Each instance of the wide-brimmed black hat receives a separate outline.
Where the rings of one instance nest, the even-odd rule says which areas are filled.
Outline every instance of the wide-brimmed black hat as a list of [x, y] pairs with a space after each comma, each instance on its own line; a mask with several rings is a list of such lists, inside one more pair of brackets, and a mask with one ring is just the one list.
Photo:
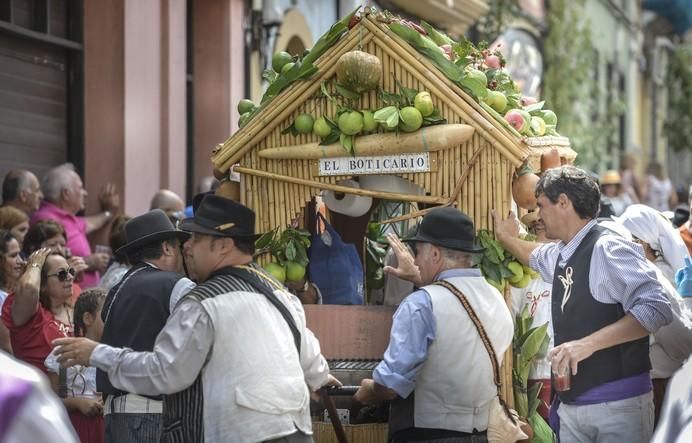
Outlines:
[[199, 233], [216, 236], [249, 238], [254, 240], [261, 235], [255, 233], [254, 227], [255, 223], [255, 214], [252, 210], [237, 202], [220, 196], [211, 194], [204, 197], [195, 212], [193, 217], [185, 219], [181, 224], [180, 228], [185, 231]]
[[465, 214], [455, 208], [448, 207], [434, 209], [424, 216], [414, 236], [404, 239], [404, 241], [411, 242], [422, 242], [429, 243], [449, 249], [458, 250], [466, 252], [475, 253], [482, 252], [483, 248], [477, 243], [473, 221]]
[[122, 254], [126, 254], [138, 247], [147, 244], [174, 238], [178, 238], [182, 241], [186, 241], [190, 236], [190, 234], [177, 229], [175, 227], [165, 212], [159, 209], [154, 209], [142, 215], [133, 218], [126, 223], [124, 227], [127, 243], [118, 249], [115, 253]]

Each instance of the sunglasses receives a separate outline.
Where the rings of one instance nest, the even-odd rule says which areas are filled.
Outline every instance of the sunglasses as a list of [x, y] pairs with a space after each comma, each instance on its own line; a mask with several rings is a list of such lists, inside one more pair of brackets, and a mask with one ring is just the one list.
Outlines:
[[76, 272], [74, 268], [70, 268], [65, 270], [65, 269], [61, 270], [54, 274], [48, 274], [45, 276], [49, 277], [53, 277], [53, 276], [57, 277], [60, 282], [63, 282], [67, 280], [68, 276], [68, 274], [73, 278], [75, 277], [76, 273]]

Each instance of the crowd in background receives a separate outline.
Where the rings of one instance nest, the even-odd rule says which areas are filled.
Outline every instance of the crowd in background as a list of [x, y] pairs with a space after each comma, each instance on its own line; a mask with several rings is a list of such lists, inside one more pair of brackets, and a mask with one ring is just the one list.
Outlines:
[[[104, 400], [96, 385], [96, 368], [78, 365], [61, 371], [53, 351], [52, 341], [62, 337], [87, 337], [96, 342], [101, 341], [104, 328], [102, 309], [109, 291], [118, 285], [135, 263], [127, 248], [126, 226], [131, 217], [123, 213], [117, 188], [108, 183], [98, 190], [99, 213], [84, 216], [86, 191], [79, 175], [70, 164], [65, 164], [50, 170], [40, 179], [28, 170], [11, 170], [3, 180], [0, 213], [0, 349], [33, 366], [48, 376], [55, 391], [60, 397], [74, 427], [82, 441], [101, 442], [104, 435]], [[672, 306], [674, 321], [651, 335], [650, 352], [657, 414], [660, 410], [668, 381], [687, 358], [692, 345], [691, 322], [692, 282], [692, 268], [688, 279], [683, 269], [691, 267], [689, 256], [692, 251], [692, 226], [690, 222], [692, 186], [681, 192], [665, 175], [659, 162], [648, 163], [645, 176], [637, 177], [634, 157], [624, 157], [621, 171], [609, 170], [599, 176], [601, 195], [600, 219], [614, 222], [609, 226], [630, 241], [641, 245], [648, 260], [656, 266], [658, 277]], [[513, 292], [513, 306], [515, 313], [530, 303], [532, 312], [544, 320], [550, 318], [550, 286], [541, 281], [540, 287]], [[151, 209], [161, 209], [168, 217], [172, 226], [176, 226], [192, 211], [177, 194], [169, 190], [160, 190], [151, 199]], [[532, 368], [531, 378], [536, 382], [550, 380], [550, 363], [546, 360]], [[522, 221], [544, 243], [552, 241], [540, 235], [545, 231], [535, 215]], [[106, 229], [108, 244], [91, 244], [88, 237], [91, 233]], [[156, 268], [166, 270], [165, 262], [134, 256], [137, 262], [157, 263]], [[176, 304], [172, 302], [169, 310], [167, 305], [160, 329]], [[170, 284], [178, 286], [178, 276]], [[168, 288], [168, 296], [177, 290]]]

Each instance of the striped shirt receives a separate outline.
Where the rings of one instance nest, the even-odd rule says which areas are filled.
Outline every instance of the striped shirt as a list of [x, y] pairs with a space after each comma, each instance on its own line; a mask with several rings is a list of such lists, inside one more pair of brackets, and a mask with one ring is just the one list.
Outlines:
[[[593, 249], [589, 275], [589, 288], [594, 299], [605, 304], [621, 304], [625, 312], [632, 314], [644, 328], [650, 332], [654, 332], [672, 321], [672, 311], [663, 288], [657, 279], [655, 268], [647, 260], [641, 246], [615, 235], [603, 235], [598, 240]], [[532, 252], [529, 263], [530, 267], [537, 270], [545, 282], [553, 283], [555, 267], [558, 260], [561, 267], [565, 266], [588, 232], [597, 224], [595, 219], [588, 223], [567, 243], [562, 242], [542, 244]]]

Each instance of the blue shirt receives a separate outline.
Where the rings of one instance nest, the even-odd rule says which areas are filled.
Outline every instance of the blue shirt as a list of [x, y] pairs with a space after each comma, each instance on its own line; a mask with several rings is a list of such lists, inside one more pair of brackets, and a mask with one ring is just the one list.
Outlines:
[[[408, 397], [415, 387], [416, 380], [428, 355], [428, 349], [435, 338], [436, 326], [431, 297], [425, 290], [418, 289], [404, 299], [394, 315], [389, 344], [383, 359], [373, 372], [373, 378], [375, 382], [394, 391], [402, 398]], [[479, 269], [466, 268], [446, 270], [440, 273], [435, 280], [449, 279], [455, 277], [473, 277], [482, 276]]]
[[[589, 274], [589, 288], [594, 299], [601, 303], [612, 304], [618, 303], [622, 305], [625, 312], [632, 314], [647, 331], [654, 332], [662, 326], [671, 323], [673, 318], [671, 306], [657, 277], [655, 269], [647, 260], [641, 246], [615, 235], [604, 235], [599, 238], [593, 249]], [[530, 267], [539, 271], [544, 281], [552, 284], [556, 263], [560, 259], [560, 266], [564, 267], [586, 235], [597, 222], [593, 220], [587, 224], [567, 243], [562, 242], [542, 244], [532, 252], [529, 262]]]

